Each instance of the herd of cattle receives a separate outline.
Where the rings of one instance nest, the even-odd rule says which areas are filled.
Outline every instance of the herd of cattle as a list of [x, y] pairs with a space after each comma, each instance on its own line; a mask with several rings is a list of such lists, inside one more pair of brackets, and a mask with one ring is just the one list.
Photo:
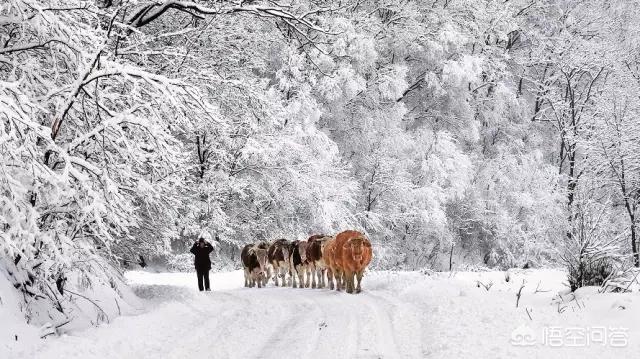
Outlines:
[[245, 246], [241, 253], [241, 259], [243, 264], [245, 277], [245, 287], [265, 286], [272, 276], [275, 285], [290, 286], [304, 288], [323, 288], [328, 284], [329, 288], [338, 290], [345, 289], [347, 293], [361, 292], [361, 282], [364, 271], [372, 259], [372, 249], [370, 241], [361, 232], [349, 230], [340, 233], [334, 237], [322, 235], [313, 235], [306, 241], [278, 239], [272, 242], [263, 241]]

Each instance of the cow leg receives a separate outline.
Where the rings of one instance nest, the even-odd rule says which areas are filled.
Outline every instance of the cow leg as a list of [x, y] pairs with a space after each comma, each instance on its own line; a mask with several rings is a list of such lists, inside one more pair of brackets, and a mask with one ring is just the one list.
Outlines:
[[262, 285], [261, 276], [257, 271], [255, 268], [252, 272], [253, 287], [258, 286], [258, 288], [261, 288]]
[[304, 288], [308, 285], [307, 284], [305, 280], [306, 268], [305, 266], [301, 266], [300, 270], [298, 272], [299, 274], [300, 284], [299, 288]]
[[354, 273], [349, 270], [345, 270], [344, 273], [344, 277], [346, 284], [346, 292], [349, 293], [353, 293], [354, 287]]
[[297, 275], [297, 270], [294, 268], [293, 267], [290, 271], [290, 275], [292, 282], [292, 286], [293, 288], [297, 288], [297, 283], [296, 278], [298, 274]]
[[341, 288], [340, 286], [342, 273], [337, 269], [334, 269], [333, 272], [333, 277], [335, 281], [335, 289], [339, 291]]
[[305, 270], [304, 266], [300, 265], [296, 270], [298, 274], [299, 282], [299, 288], [304, 288], [305, 286], [305, 279], [304, 281]]
[[250, 283], [249, 276], [250, 275], [249, 272], [248, 268], [244, 268], [244, 277], [245, 281], [244, 285], [245, 287], [249, 287]]
[[272, 273], [272, 269], [271, 265], [267, 264], [267, 268], [265, 276], [263, 279], [263, 285], [266, 287], [269, 280], [269, 278], [271, 278]]
[[316, 269], [316, 277], [318, 277], [318, 284], [317, 288], [324, 288], [324, 277], [322, 274], [322, 268], [318, 267]]
[[248, 285], [247, 281], [247, 277], [246, 268], [243, 270], [244, 274], [244, 287], [247, 287]]
[[328, 283], [328, 270], [327, 268], [323, 268], [321, 271], [322, 285], [323, 288], [327, 287]]
[[361, 291], [361, 281], [363, 277], [364, 270], [360, 270], [362, 271], [357, 272], [357, 282], [356, 293], [360, 293]]
[[251, 275], [252, 281], [252, 287], [255, 287], [258, 283], [259, 279], [255, 271], [256, 270], [252, 271], [252, 277]]
[[316, 270], [315, 265], [310, 265], [307, 272], [307, 285], [309, 282], [309, 277], [311, 277], [311, 288], [315, 289], [316, 287]]
[[305, 271], [305, 277], [306, 275], [305, 282], [305, 287], [310, 287], [311, 281], [311, 267], [308, 266]]
[[336, 290], [340, 291], [341, 290], [343, 289], [343, 274], [341, 270], [337, 269], [336, 269], [334, 273], [334, 275], [336, 282]]
[[275, 262], [272, 264], [274, 271], [273, 280], [276, 287], [279, 286], [278, 283], [279, 268]]
[[327, 268], [326, 272], [327, 276], [327, 283], [329, 287], [330, 290], [334, 290], [333, 273], [331, 269], [332, 268]]
[[278, 274], [281, 278], [282, 283], [282, 287], [284, 287], [287, 285], [286, 282], [287, 278], [286, 276], [287, 272], [286, 267], [279, 267], [279, 272]]
[[345, 270], [343, 270], [342, 273], [342, 277], [341, 288], [347, 292], [348, 293], [350, 293], [349, 288], [348, 272]]

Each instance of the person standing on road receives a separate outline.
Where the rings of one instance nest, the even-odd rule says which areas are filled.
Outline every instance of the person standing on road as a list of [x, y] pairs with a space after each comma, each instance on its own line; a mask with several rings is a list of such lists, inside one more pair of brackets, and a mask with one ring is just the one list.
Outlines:
[[209, 272], [211, 268], [211, 262], [209, 255], [214, 249], [210, 242], [206, 242], [202, 236], [193, 244], [190, 252], [196, 256], [194, 262], [197, 275], [198, 283], [198, 287], [200, 291], [207, 290], [205, 291], [210, 291]]

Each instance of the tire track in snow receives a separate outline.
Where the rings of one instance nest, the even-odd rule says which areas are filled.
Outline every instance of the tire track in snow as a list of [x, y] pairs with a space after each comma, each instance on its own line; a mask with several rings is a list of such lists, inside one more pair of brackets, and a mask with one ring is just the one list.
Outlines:
[[[243, 298], [224, 292], [217, 292], [211, 296], [210, 293], [202, 293], [205, 297], [199, 299], [197, 304], [203, 305], [198, 313], [203, 315], [196, 316], [197, 319], [190, 322], [194, 325], [188, 325], [182, 324], [179, 328], [182, 335], [178, 336], [178, 344], [170, 346], [168, 351], [163, 353], [162, 357], [179, 359], [187, 357], [192, 358], [210, 358], [213, 351], [215, 357], [228, 357], [230, 353], [221, 343], [227, 334], [226, 324], [242, 310], [248, 302]], [[226, 297], [221, 303], [219, 302], [222, 297]], [[213, 316], [211, 314], [214, 310], [217, 315]], [[209, 344], [216, 343], [212, 346]]]
[[372, 298], [382, 298], [373, 295], [370, 293], [359, 295], [363, 295], [363, 301], [368, 308], [373, 319], [372, 323], [375, 323], [375, 330], [377, 339], [375, 342], [379, 352], [383, 358], [401, 358], [397, 348], [394, 328], [392, 326], [393, 323], [391, 317], [388, 312], [394, 305], [388, 302], [384, 309], [382, 308], [378, 300], [372, 300]]
[[[420, 334], [422, 331], [422, 327], [418, 318], [421, 312], [413, 305], [381, 291], [365, 293], [370, 297], [376, 299], [369, 304], [375, 303], [375, 309], [385, 317], [385, 321], [390, 324], [383, 331], [382, 335], [389, 335], [393, 337], [394, 356], [400, 358], [422, 358], [422, 341]], [[382, 308], [386, 309], [381, 311]]]
[[316, 348], [318, 341], [318, 337], [314, 330], [317, 330], [317, 323], [322, 321], [322, 313], [313, 305], [311, 301], [303, 296], [299, 296], [295, 294], [291, 298], [296, 300], [289, 301], [286, 306], [285, 317], [281, 322], [277, 324], [275, 329], [272, 333], [266, 340], [259, 352], [260, 358], [282, 358], [282, 353], [294, 353], [304, 358], [309, 358], [311, 354], [311, 348]]
[[[334, 309], [341, 308], [340, 297], [343, 294], [330, 290], [328, 288], [320, 291], [312, 297], [314, 304], [322, 313], [323, 321], [319, 323], [317, 333], [318, 339], [316, 347], [314, 348], [312, 358], [320, 357], [335, 358], [343, 357], [348, 358], [356, 357], [358, 345], [358, 338], [356, 330], [358, 318], [354, 314], [352, 310], [344, 310], [338, 313], [333, 310], [329, 311], [328, 308]], [[353, 330], [344, 330], [346, 327]], [[316, 353], [322, 353], [320, 356]]]

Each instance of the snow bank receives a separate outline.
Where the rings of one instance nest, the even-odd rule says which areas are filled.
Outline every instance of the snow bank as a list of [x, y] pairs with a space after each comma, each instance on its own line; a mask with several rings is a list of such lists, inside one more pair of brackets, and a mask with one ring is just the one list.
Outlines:
[[24, 294], [15, 287], [11, 279], [16, 279], [9, 273], [14, 273], [15, 269], [0, 267], [0, 359], [10, 357], [10, 353], [27, 349], [40, 344], [43, 339], [49, 340], [58, 335], [85, 330], [88, 327], [108, 324], [118, 316], [139, 313], [142, 303], [120, 275], [114, 271], [97, 272], [90, 276], [81, 271], [68, 271], [63, 295], [57, 289], [44, 286], [48, 291], [44, 293], [50, 297], [45, 297], [41, 294], [32, 295]]
[[18, 293], [4, 276], [0, 274], [0, 358], [7, 358], [10, 348], [29, 343], [32, 344], [39, 341], [38, 328], [26, 323], [24, 315], [21, 311], [22, 305], [22, 298], [18, 297]]

